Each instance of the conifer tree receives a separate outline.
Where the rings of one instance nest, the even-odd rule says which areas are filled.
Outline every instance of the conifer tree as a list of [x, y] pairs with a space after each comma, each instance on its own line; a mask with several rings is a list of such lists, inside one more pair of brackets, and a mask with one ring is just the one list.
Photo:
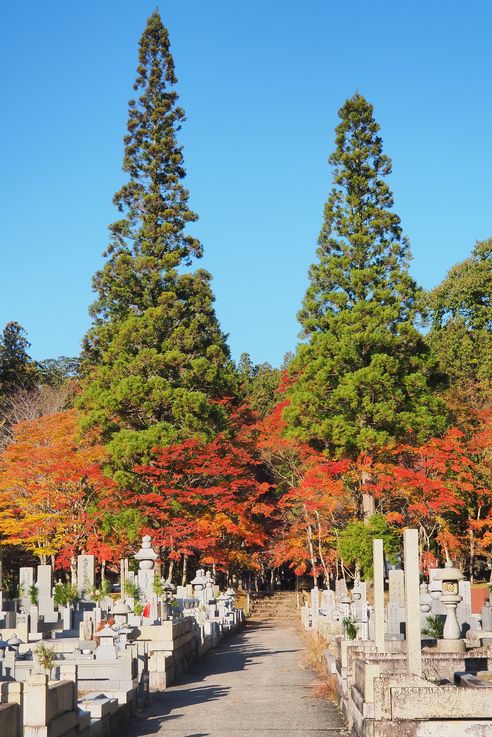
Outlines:
[[475, 245], [470, 257], [451, 268], [446, 277], [427, 297], [432, 320], [428, 341], [442, 369], [449, 377], [451, 390], [469, 405], [478, 406], [489, 403], [492, 391], [492, 238]]
[[334, 184], [325, 207], [324, 222], [319, 238], [318, 259], [309, 272], [310, 282], [299, 316], [307, 342], [300, 345], [289, 370], [296, 379], [290, 391], [291, 404], [285, 411], [291, 434], [333, 454], [355, 456], [362, 452], [372, 453], [395, 440], [419, 441], [445, 430], [446, 414], [443, 404], [433, 391], [437, 376], [424, 339], [415, 327], [420, 292], [408, 271], [409, 245], [402, 231], [399, 217], [393, 211], [393, 197], [386, 179], [391, 171], [391, 161], [384, 153], [378, 125], [373, 116], [373, 108], [358, 92], [339, 110], [340, 122], [336, 129], [336, 148], [329, 160], [334, 169]]
[[10, 321], [5, 326], [0, 337], [0, 397], [9, 395], [19, 389], [32, 389], [36, 382], [37, 373], [35, 363], [28, 354], [30, 344], [26, 337], [26, 332], [20, 324], [14, 321]]
[[94, 278], [93, 286], [98, 296], [90, 311], [95, 321], [84, 342], [83, 368], [85, 379], [79, 406], [84, 415], [83, 428], [95, 427], [109, 443], [113, 461], [118, 470], [131, 469], [135, 462], [148, 462], [151, 447], [178, 441], [197, 434], [206, 437], [225, 424], [226, 416], [220, 399], [230, 393], [235, 374], [226, 342], [215, 315], [209, 274], [203, 270], [185, 274], [181, 268], [203, 254], [200, 242], [186, 232], [186, 226], [198, 218], [188, 205], [188, 193], [183, 184], [185, 174], [182, 151], [176, 137], [184, 119], [184, 111], [177, 104], [176, 79], [167, 30], [156, 10], [150, 17], [140, 41], [138, 70], [134, 88], [138, 97], [129, 101], [129, 115], [123, 164], [128, 180], [116, 194], [114, 201], [122, 217], [110, 226], [110, 242], [105, 254], [107, 261]]

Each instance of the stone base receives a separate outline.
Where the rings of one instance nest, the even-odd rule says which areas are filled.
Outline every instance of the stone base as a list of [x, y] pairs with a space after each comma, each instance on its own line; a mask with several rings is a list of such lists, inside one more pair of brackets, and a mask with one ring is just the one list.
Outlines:
[[440, 652], [462, 652], [466, 650], [466, 646], [464, 640], [460, 639], [453, 640], [449, 639], [439, 639], [437, 643], [436, 649]]

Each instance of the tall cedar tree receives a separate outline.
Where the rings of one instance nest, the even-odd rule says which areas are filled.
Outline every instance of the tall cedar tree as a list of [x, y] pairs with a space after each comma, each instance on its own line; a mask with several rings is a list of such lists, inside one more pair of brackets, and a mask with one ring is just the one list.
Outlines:
[[198, 219], [188, 206], [188, 192], [182, 183], [185, 176], [182, 151], [175, 138], [185, 118], [183, 109], [177, 105], [176, 80], [167, 31], [156, 10], [150, 17], [140, 41], [137, 77], [134, 88], [140, 97], [130, 102], [123, 168], [130, 180], [115, 194], [114, 202], [123, 217], [110, 226], [111, 241], [105, 253], [107, 261], [94, 278], [93, 285], [99, 296], [91, 308], [94, 324], [85, 339], [83, 369], [86, 376], [79, 406], [85, 416], [82, 429], [95, 427], [109, 443], [110, 453], [121, 481], [129, 480], [125, 473], [137, 462], [148, 462], [151, 447], [180, 441], [195, 435], [209, 437], [224, 426], [227, 414], [218, 400], [231, 392], [234, 372], [225, 338], [215, 316], [209, 274], [202, 270], [187, 274], [178, 269], [203, 254], [199, 240], [185, 233], [186, 225]]
[[334, 169], [334, 185], [327, 202], [317, 251], [318, 261], [309, 269], [310, 283], [299, 316], [307, 342], [301, 345], [289, 369], [296, 380], [290, 391], [290, 404], [285, 413], [292, 434], [334, 455], [355, 457], [362, 452], [373, 452], [397, 439], [418, 442], [446, 428], [446, 412], [443, 404], [433, 391], [435, 369], [424, 340], [414, 326], [420, 293], [408, 271], [409, 243], [402, 233], [399, 217], [393, 212], [393, 196], [385, 180], [391, 171], [391, 161], [384, 153], [378, 125], [373, 116], [373, 107], [357, 92], [339, 111], [340, 122], [336, 129], [336, 149], [329, 160]]
[[28, 354], [30, 344], [26, 337], [26, 331], [18, 322], [10, 321], [5, 326], [0, 337], [0, 398], [5, 397], [21, 389], [32, 389], [36, 382], [37, 373], [35, 364]]

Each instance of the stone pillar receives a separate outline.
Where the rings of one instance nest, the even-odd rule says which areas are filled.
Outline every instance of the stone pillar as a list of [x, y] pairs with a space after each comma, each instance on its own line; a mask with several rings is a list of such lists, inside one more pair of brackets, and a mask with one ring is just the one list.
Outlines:
[[28, 675], [24, 689], [24, 737], [47, 737], [48, 731], [48, 676], [44, 674]]
[[312, 620], [311, 618], [313, 632], [318, 630], [319, 614], [319, 590], [317, 586], [316, 586], [311, 589], [311, 600]]
[[30, 607], [29, 614], [29, 634], [35, 637], [35, 639], [38, 634], [39, 630], [39, 611], [38, 607], [34, 605]]
[[375, 636], [375, 644], [378, 650], [384, 651], [385, 645], [384, 599], [384, 561], [383, 540], [379, 539], [373, 539], [373, 560], [374, 600]]
[[422, 677], [422, 664], [420, 618], [420, 597], [419, 552], [418, 529], [404, 529], [404, 568], [406, 615], [406, 633], [408, 670], [409, 674]]

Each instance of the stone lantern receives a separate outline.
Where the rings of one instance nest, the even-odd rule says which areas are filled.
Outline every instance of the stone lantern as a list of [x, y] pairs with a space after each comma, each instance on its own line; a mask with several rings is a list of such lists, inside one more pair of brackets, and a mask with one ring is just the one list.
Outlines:
[[163, 600], [161, 603], [161, 621], [167, 620], [169, 615], [168, 612], [168, 608], [171, 603], [173, 594], [177, 588], [169, 581], [165, 580], [162, 585], [164, 591], [164, 595]]
[[13, 651], [16, 655], [19, 653], [19, 645], [24, 644], [22, 640], [17, 636], [17, 633], [13, 633], [15, 634], [7, 640], [7, 644], [9, 649]]
[[442, 582], [442, 588], [441, 601], [446, 610], [446, 618], [443, 633], [443, 637], [439, 644], [439, 649], [446, 651], [459, 652], [465, 650], [465, 644], [461, 637], [461, 629], [457, 619], [456, 610], [458, 605], [461, 601], [462, 597], [459, 593], [459, 581], [464, 579], [464, 576], [460, 570], [454, 567], [452, 561], [448, 559], [445, 564], [444, 568], [438, 570], [433, 579]]
[[191, 582], [194, 588], [194, 596], [201, 601], [200, 602], [204, 603], [205, 593], [204, 593], [207, 583], [207, 579], [204, 574], [204, 569], [199, 569], [196, 573], [195, 578]]
[[109, 626], [107, 624], [103, 629], [96, 633], [100, 643], [95, 652], [96, 660], [109, 661], [116, 660], [117, 652], [115, 644], [115, 640], [118, 636], [116, 631]]
[[121, 599], [117, 601], [112, 610], [112, 614], [114, 618], [115, 626], [119, 627], [127, 624], [128, 620], [128, 616], [131, 612], [130, 607]]
[[153, 550], [151, 543], [152, 538], [148, 535], [143, 536], [140, 550], [132, 557], [139, 562], [138, 581], [139, 589], [148, 601], [152, 600], [153, 595], [154, 573], [154, 565], [155, 561], [158, 557], [157, 553]]

